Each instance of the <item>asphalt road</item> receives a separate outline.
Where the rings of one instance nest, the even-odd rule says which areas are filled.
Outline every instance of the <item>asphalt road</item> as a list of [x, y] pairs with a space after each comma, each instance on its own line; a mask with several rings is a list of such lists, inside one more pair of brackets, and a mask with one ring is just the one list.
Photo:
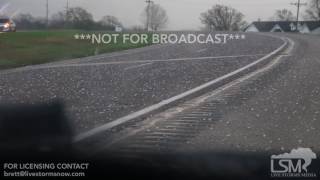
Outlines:
[[230, 41], [226, 44], [204, 45], [199, 44], [187, 45], [160, 45], [93, 57], [55, 63], [0, 72], [0, 100], [2, 104], [36, 103], [59, 99], [65, 103], [67, 115], [72, 122], [76, 134], [84, 132], [149, 106], [203, 84], [255, 61], [276, 49], [283, 43], [280, 39], [256, 34], [247, 34], [245, 40], [236, 40]]
[[290, 56], [283, 59], [281, 64], [275, 67], [272, 71], [248, 84], [233, 91], [225, 92], [224, 99], [230, 99], [230, 96], [235, 98], [221, 110], [221, 119], [213, 124], [210, 130], [203, 131], [192, 140], [191, 139], [189, 148], [195, 150], [200, 148], [205, 151], [216, 150], [255, 151], [273, 151], [290, 152], [293, 148], [304, 147], [310, 148], [315, 152], [320, 152], [320, 143], [318, 140], [320, 137], [320, 83], [319, 79], [320, 73], [320, 53], [318, 48], [314, 48], [320, 45], [320, 36], [296, 35], [285, 35], [295, 41], [295, 48]]
[[319, 141], [320, 135], [320, 83], [319, 79], [320, 75], [320, 53], [317, 47], [320, 45], [320, 37], [309, 35], [283, 34], [275, 34], [282, 37], [289, 37], [295, 44], [287, 56], [283, 56], [257, 74], [228, 85], [217, 93], [209, 92], [204, 101], [193, 107], [189, 104], [195, 104], [197, 100], [191, 101], [172, 109], [172, 110], [150, 119], [153, 125], [142, 124], [145, 128], [141, 128], [132, 135], [114, 143], [101, 151], [122, 151], [126, 154], [130, 152], [182, 152], [186, 153], [213, 152], [267, 152], [271, 153], [278, 152], [289, 152], [295, 148], [301, 147], [310, 148], [315, 152], [320, 152], [320, 145]]
[[[187, 171], [195, 171], [201, 176], [207, 173], [216, 175], [241, 177], [253, 173], [263, 173], [263, 177], [269, 178], [270, 154], [289, 152], [298, 147], [311, 148], [315, 153], [320, 152], [320, 80], [320, 54], [319, 50], [320, 36], [276, 33], [272, 36], [288, 37], [290, 41], [288, 48], [267, 65], [219, 88], [182, 103], [142, 120], [126, 122], [122, 126], [89, 138], [85, 141], [75, 143], [76, 147], [83, 148], [85, 156], [96, 157], [100, 160], [104, 157], [116, 158], [116, 165], [123, 160], [132, 164], [130, 160], [122, 157], [136, 157], [137, 153], [142, 153], [142, 159], [136, 159], [133, 164], [146, 163], [141, 172], [145, 176], [154, 171], [148, 171], [149, 165], [153, 166], [162, 173], [169, 171], [161, 171], [161, 167], [173, 166], [174, 168], [187, 166]], [[278, 38], [257, 34], [246, 34], [246, 40], [230, 42], [224, 45], [162, 45], [86, 58], [0, 72], [0, 101], [4, 104], [12, 104], [46, 102], [53, 99], [61, 99], [65, 102], [67, 113], [77, 134], [108, 124], [119, 118], [184, 92], [236, 70], [258, 60], [281, 46], [284, 42]], [[110, 171], [104, 171], [108, 177], [114, 172], [117, 177], [123, 173], [122, 166], [111, 166]], [[158, 159], [148, 159], [149, 152], [159, 154], [166, 153]], [[248, 152], [249, 156], [242, 156], [241, 152]], [[172, 156], [166, 152], [179, 152]], [[139, 172], [130, 168], [135, 176]], [[259, 158], [251, 152], [258, 152]]]

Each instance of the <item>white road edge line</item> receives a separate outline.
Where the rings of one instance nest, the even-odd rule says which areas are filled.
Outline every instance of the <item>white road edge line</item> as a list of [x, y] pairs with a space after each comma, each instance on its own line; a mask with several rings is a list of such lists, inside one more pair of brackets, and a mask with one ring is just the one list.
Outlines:
[[75, 67], [90, 66], [103, 65], [122, 64], [132, 64], [141, 63], [158, 62], [162, 62], [177, 61], [181, 61], [198, 60], [202, 60], [215, 59], [232, 58], [245, 57], [249, 57], [267, 55], [265, 54], [250, 54], [248, 55], [240, 55], [222, 56], [215, 56], [199, 57], [181, 58], [170, 59], [158, 60], [145, 60], [127, 61], [110, 62], [100, 63], [90, 63], [76, 64], [64, 65], [60, 66], [60, 65], [55, 66], [51, 66], [43, 67], [44, 68], [49, 68], [68, 67]]
[[254, 62], [239, 69], [229, 73], [223, 76], [206, 83], [195, 88], [173, 97], [162, 101], [160, 103], [156, 104], [150, 106], [133, 113], [110, 122], [98, 127], [92, 129], [88, 131], [75, 136], [73, 142], [78, 142], [95, 135], [115, 127], [131, 120], [139, 117], [145, 114], [149, 113], [167, 105], [171, 103], [182, 99], [185, 97], [209, 87], [229, 77], [246, 70], [272, 56], [276, 54], [282, 50], [288, 43], [284, 38], [280, 39], [285, 42], [280, 46], [280, 47], [263, 57]]
[[180, 58], [173, 59], [155, 60], [147, 60], [127, 61], [118, 61], [114, 62], [96, 63], [92, 63], [72, 64], [67, 64], [47, 65], [40, 65], [35, 67], [31, 66], [29, 67], [27, 66], [20, 69], [16, 69], [6, 72], [7, 71], [1, 72], [0, 73], [1, 74], [5, 74], [18, 72], [32, 70], [37, 70], [55, 68], [74, 67], [96, 66], [101, 65], [110, 65], [129, 64], [146, 63], [165, 62], [183, 61], [200, 60], [218, 59], [229, 58], [249, 57], [250, 57], [267, 55], [265, 54], [251, 54], [247, 55], [240, 55], [222, 56], [218, 56], [200, 57]]

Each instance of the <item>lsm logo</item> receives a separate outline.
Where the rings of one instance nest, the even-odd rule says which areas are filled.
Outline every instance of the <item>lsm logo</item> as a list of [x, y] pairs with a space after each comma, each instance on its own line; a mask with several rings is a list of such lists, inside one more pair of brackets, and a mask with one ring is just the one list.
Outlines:
[[271, 158], [271, 177], [275, 177], [280, 178], [278, 177], [298, 178], [315, 178], [317, 177], [316, 173], [308, 172], [308, 168], [311, 164], [313, 159], [317, 158], [315, 153], [309, 148], [300, 148], [296, 149], [292, 149], [290, 153], [286, 153], [278, 155], [272, 155]]

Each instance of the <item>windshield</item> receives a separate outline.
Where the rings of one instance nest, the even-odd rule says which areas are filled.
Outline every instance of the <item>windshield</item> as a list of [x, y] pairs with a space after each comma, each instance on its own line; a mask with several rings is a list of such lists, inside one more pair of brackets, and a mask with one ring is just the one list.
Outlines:
[[0, 23], [5, 23], [9, 22], [9, 19], [0, 19]]
[[164, 178], [171, 172], [173, 179], [208, 177], [212, 179], [233, 179], [304, 178], [317, 179], [320, 175], [319, 155], [320, 149], [320, 50], [320, 0], [287, 0], [266, 2], [249, 0], [174, 0], [90, 0], [0, 0], [0, 23], [15, 22], [0, 27], [0, 160], [4, 176], [16, 176], [17, 172], [22, 176], [57, 176], [113, 176], [117, 179], [128, 176], [145, 178], [159, 176]]

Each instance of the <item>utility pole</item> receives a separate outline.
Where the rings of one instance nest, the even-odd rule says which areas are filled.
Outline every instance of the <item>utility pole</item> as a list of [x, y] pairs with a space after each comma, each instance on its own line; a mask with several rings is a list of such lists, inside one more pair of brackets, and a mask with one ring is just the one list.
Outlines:
[[316, 4], [318, 13], [318, 17], [320, 21], [320, 13], [319, 0], [317, 0]]
[[48, 28], [49, 24], [49, 0], [46, 0], [46, 25]]
[[69, 0], [67, 0], [66, 9], [66, 20], [68, 23], [69, 19]]
[[301, 0], [297, 0], [299, 1], [296, 3], [291, 3], [291, 5], [297, 6], [297, 11], [296, 26], [296, 31], [298, 32], [299, 31], [298, 28], [299, 20], [300, 10], [300, 6], [305, 6], [308, 4], [306, 3], [301, 3]]
[[152, 2], [153, 4], [153, 1], [151, 0], [147, 0], [145, 1], [148, 5], [147, 6], [147, 20], [146, 27], [146, 31], [149, 31], [150, 17], [150, 6]]
[[65, 28], [68, 28], [69, 26], [69, 0], [67, 0], [66, 3], [66, 8], [65, 6], [66, 10], [65, 15], [65, 20], [64, 24]]

